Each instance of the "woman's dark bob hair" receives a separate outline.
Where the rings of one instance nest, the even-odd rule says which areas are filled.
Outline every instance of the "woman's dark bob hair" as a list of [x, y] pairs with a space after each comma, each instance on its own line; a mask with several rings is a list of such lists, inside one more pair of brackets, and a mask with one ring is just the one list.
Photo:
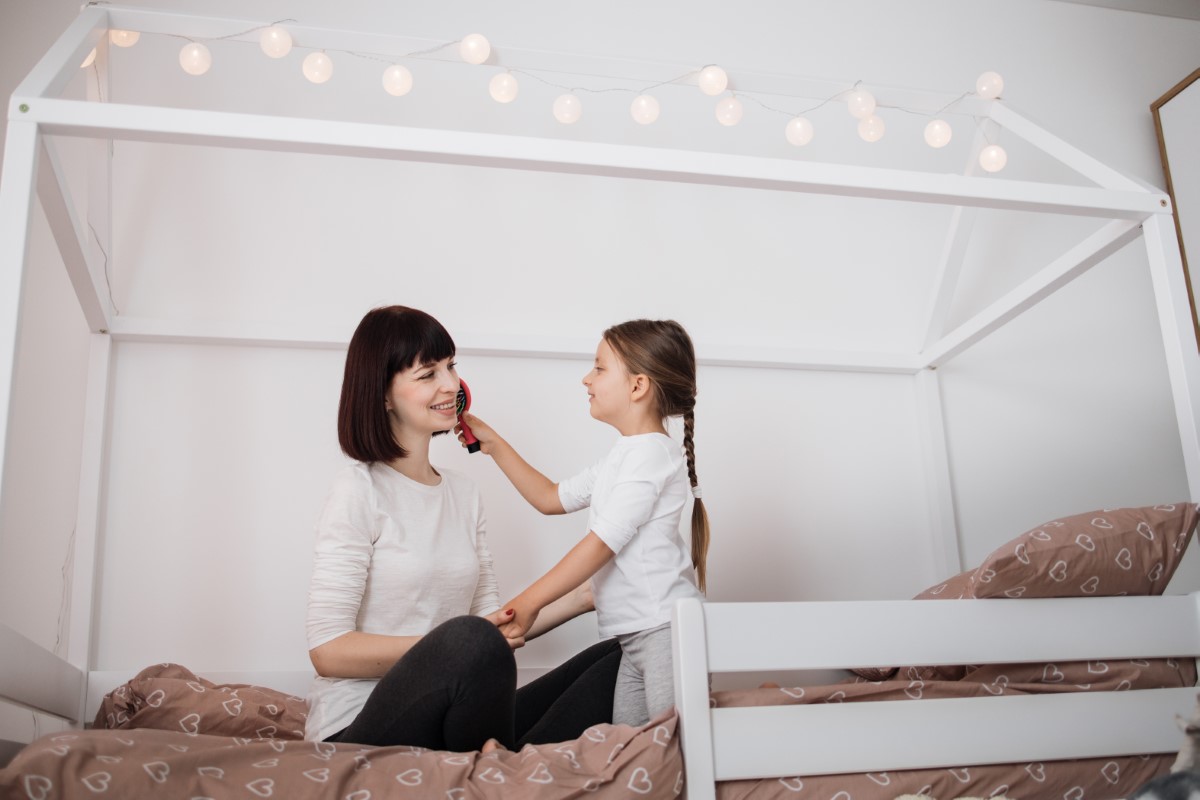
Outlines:
[[389, 462], [408, 455], [393, 436], [385, 399], [394, 375], [417, 364], [431, 364], [455, 355], [456, 347], [449, 333], [435, 318], [419, 310], [397, 305], [373, 309], [364, 316], [349, 343], [338, 412], [338, 436], [341, 449], [347, 456], [362, 462]]

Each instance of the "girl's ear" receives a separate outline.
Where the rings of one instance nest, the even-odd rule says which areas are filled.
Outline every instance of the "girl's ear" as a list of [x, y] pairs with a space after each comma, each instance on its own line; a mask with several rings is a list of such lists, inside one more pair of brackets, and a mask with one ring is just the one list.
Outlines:
[[631, 392], [631, 399], [636, 402], [648, 396], [650, 392], [650, 379], [644, 374], [632, 375]]

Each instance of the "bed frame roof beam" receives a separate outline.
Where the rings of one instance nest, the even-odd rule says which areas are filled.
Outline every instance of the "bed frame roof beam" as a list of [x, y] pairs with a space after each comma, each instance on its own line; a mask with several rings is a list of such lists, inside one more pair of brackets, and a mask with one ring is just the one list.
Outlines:
[[1061, 139], [1001, 103], [993, 103], [988, 110], [988, 116], [1005, 130], [1023, 139], [1105, 189], [1120, 191], [1146, 191], [1146, 187], [1111, 168]]
[[110, 25], [108, 12], [98, 6], [88, 6], [72, 22], [43, 56], [14, 93], [14, 97], [33, 98], [58, 97], [78, 73], [80, 65], [92, 48], [99, 46]]
[[1139, 223], [1118, 220], [1110, 222], [983, 310], [921, 354], [925, 365], [932, 368], [941, 366], [1059, 289], [1136, 238], [1142, 231]]
[[219, 112], [13, 96], [15, 102], [29, 105], [23, 116], [38, 122], [44, 134], [377, 158], [759, 189], [1137, 220], [1169, 211], [1167, 196], [1142, 190], [1123, 192], [1102, 189], [831, 164], [620, 145], [564, 141], [530, 137]]
[[73, 204], [68, 200], [70, 196], [53, 143], [42, 135], [39, 139], [40, 162], [37, 173], [37, 189], [39, 198], [89, 329], [93, 332], [108, 331], [110, 311], [95, 280], [95, 274], [88, 263], [86, 241], [82, 235]]

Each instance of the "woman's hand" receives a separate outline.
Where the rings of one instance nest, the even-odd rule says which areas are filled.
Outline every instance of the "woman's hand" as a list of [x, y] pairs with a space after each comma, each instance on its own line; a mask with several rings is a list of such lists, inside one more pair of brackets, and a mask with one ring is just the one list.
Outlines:
[[[491, 614], [485, 616], [484, 618], [501, 628], [503, 634], [503, 625], [511, 621], [513, 614], [503, 609], [499, 609]], [[511, 649], [515, 650], [524, 646], [526, 640], [524, 636], [510, 637], [506, 635], [506, 639]]]
[[[495, 430], [475, 415], [468, 412], [462, 415], [462, 420], [471, 431], [480, 445], [480, 451], [489, 455], [494, 455], [499, 443], [504, 442]], [[465, 437], [462, 432], [462, 425], [460, 422], [454, 429], [460, 443], [466, 448]]]

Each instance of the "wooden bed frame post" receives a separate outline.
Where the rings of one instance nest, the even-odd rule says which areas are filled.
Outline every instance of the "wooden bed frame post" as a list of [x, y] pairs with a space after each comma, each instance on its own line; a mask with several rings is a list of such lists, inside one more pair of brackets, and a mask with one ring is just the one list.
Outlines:
[[1169, 377], [1174, 401], [1190, 498], [1193, 502], [1200, 501], [1200, 388], [1200, 363], [1179, 244], [1173, 224], [1162, 216], [1152, 216], [1143, 223], [1143, 234], [1156, 301]]
[[[39, 137], [36, 123], [10, 118], [5, 141], [3, 171], [0, 181], [0, 420], [3, 424], [0, 434], [0, 470], [3, 466], [8, 430], [11, 424], [11, 404], [20, 316], [20, 309], [24, 271], [26, 263], [37, 173]], [[0, 473], [0, 503], [3, 497], [2, 471]]]
[[918, 417], [917, 421], [930, 521], [930, 562], [935, 572], [929, 579], [929, 583], [943, 580], [961, 572], [963, 567], [953, 492], [953, 482], [946, 440], [944, 411], [941, 396], [940, 381], [935, 369], [926, 369], [915, 375]]
[[672, 610], [672, 638], [675, 704], [679, 714], [678, 734], [681, 738], [681, 746], [692, 756], [684, 759], [685, 794], [688, 800], [715, 800], [715, 781], [712, 727], [708, 701], [709, 693], [709, 665], [707, 639], [703, 605], [695, 598], [678, 600]]

